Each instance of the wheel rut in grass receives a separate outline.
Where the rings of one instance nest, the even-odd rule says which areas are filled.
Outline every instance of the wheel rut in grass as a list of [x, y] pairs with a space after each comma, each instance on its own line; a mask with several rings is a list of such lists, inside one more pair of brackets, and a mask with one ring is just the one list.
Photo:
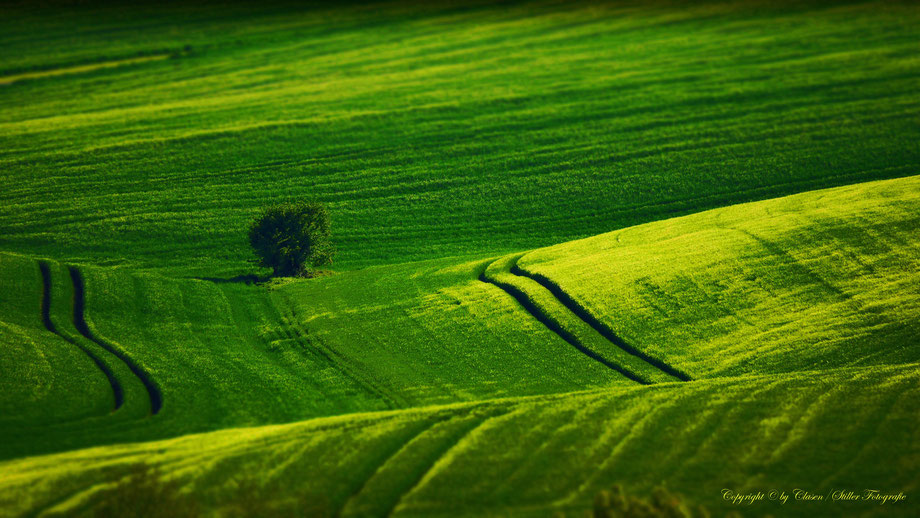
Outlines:
[[81, 272], [76, 267], [70, 266], [69, 270], [73, 286], [74, 297], [73, 322], [76, 329], [87, 339], [95, 343], [124, 363], [128, 368], [143, 384], [149, 396], [151, 415], [155, 415], [161, 410], [163, 401], [161, 392], [150, 374], [141, 367], [131, 358], [115, 346], [99, 337], [90, 329], [85, 319], [85, 283]]
[[[410, 449], [416, 441], [434, 427], [448, 420], [450, 416], [441, 416], [431, 421], [420, 425], [401, 442], [395, 444], [389, 452], [376, 464], [374, 468], [364, 479], [361, 483], [348, 497], [335, 515], [338, 518], [345, 516], [359, 516], [364, 515], [385, 516], [396, 504], [396, 500], [378, 503], [369, 505], [366, 503], [362, 505], [359, 501], [373, 484], [382, 479], [386, 478], [384, 474], [387, 466], [394, 462], [405, 452]], [[397, 500], [402, 494], [394, 496]]]
[[675, 368], [632, 347], [577, 303], [549, 279], [526, 272], [516, 265], [521, 255], [501, 258], [489, 264], [479, 276], [479, 280], [496, 286], [510, 295], [529, 313], [541, 323], [586, 356], [619, 373], [626, 378], [641, 384], [651, 384], [660, 382], [689, 381], [690, 376]]
[[647, 380], [611, 361], [595, 351], [587, 347], [575, 335], [564, 328], [560, 323], [540, 309], [527, 293], [514, 285], [503, 281], [487, 272], [496, 262], [492, 262], [479, 276], [479, 280], [485, 283], [491, 284], [501, 289], [513, 298], [532, 316], [551, 331], [585, 355], [610, 369], [619, 373], [628, 379], [643, 384], [650, 384]]
[[427, 480], [436, 469], [440, 463], [449, 462], [455, 450], [462, 449], [462, 443], [487, 422], [508, 413], [507, 409], [495, 409], [490, 412], [480, 415], [455, 416], [453, 420], [443, 420], [444, 424], [456, 420], [456, 424], [446, 435], [444, 441], [440, 441], [435, 448], [421, 455], [424, 464], [419, 472], [413, 476], [408, 486], [399, 494], [395, 498], [380, 515], [388, 518], [392, 516], [408, 497], [418, 489], [426, 484]]
[[39, 261], [39, 266], [43, 283], [41, 310], [42, 320], [45, 328], [58, 336], [78, 349], [92, 360], [97, 367], [106, 377], [112, 390], [114, 402], [113, 411], [118, 410], [124, 402], [124, 391], [119, 381], [115, 376], [111, 368], [98, 356], [68, 335], [58, 330], [51, 318], [52, 288], [52, 277], [50, 265], [45, 261]]
[[402, 408], [408, 406], [408, 402], [387, 388], [369, 372], [357, 365], [345, 355], [331, 347], [327, 346], [323, 341], [312, 337], [297, 315], [294, 302], [288, 298], [288, 310], [283, 316], [279, 313], [282, 331], [287, 338], [294, 341], [300, 345], [306, 353], [315, 355], [322, 360], [325, 364], [339, 372], [358, 387], [377, 398], [390, 409]]
[[510, 268], [511, 273], [518, 276], [528, 278], [538, 283], [548, 291], [565, 307], [607, 340], [628, 354], [638, 358], [670, 376], [682, 381], [691, 381], [692, 379], [688, 374], [661, 360], [653, 357], [634, 347], [619, 336], [608, 326], [602, 322], [576, 301], [557, 284], [546, 276], [524, 270], [516, 262]]

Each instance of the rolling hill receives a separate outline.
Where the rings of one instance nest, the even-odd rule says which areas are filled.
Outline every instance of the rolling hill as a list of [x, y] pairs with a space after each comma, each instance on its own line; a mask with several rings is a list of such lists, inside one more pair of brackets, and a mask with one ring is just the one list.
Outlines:
[[[916, 338], [918, 235], [914, 230], [920, 202], [920, 176], [803, 193], [641, 225], [577, 241], [496, 258], [439, 260], [373, 268], [265, 286], [182, 279], [96, 267], [71, 268], [14, 255], [0, 255], [0, 267], [18, 289], [4, 301], [3, 341], [32, 346], [3, 361], [26, 373], [42, 356], [49, 383], [5, 382], [22, 397], [5, 414], [19, 417], [3, 426], [0, 490], [8, 516], [93, 513], [112, 505], [139, 464], [155, 469], [151, 477], [178, 485], [168, 496], [173, 505], [198, 505], [226, 515], [306, 509], [317, 515], [516, 515], [577, 514], [589, 508], [594, 494], [616, 481], [643, 492], [662, 482], [696, 502], [721, 510], [720, 490], [795, 486], [821, 495], [870, 485], [908, 493], [918, 488], [916, 465], [920, 454], [913, 436], [919, 409]], [[839, 512], [911, 516], [916, 506], [825, 502], [782, 509], [793, 516], [839, 516]], [[105, 361], [124, 388], [124, 404], [116, 411], [103, 372], [95, 373], [87, 351]], [[163, 398], [156, 414], [149, 394], [129, 363], [148, 375]], [[48, 423], [64, 409], [73, 410], [73, 423]], [[75, 394], [69, 385], [95, 379]], [[775, 508], [757, 507], [754, 515], [776, 512]], [[42, 326], [47, 314], [58, 334]]]
[[[610, 1], [286, 2], [133, 2], [127, 5], [52, 0], [3, 4], [0, 22], [0, 517], [142, 517], [587, 516], [598, 493], [616, 484], [640, 498], [662, 485], [720, 517], [734, 510], [750, 517], [918, 516], [920, 397], [920, 11], [912, 1]], [[332, 213], [337, 262], [315, 277], [261, 281], [245, 237], [252, 217], [271, 202], [321, 201]], [[870, 490], [907, 500], [836, 501], [841, 491]], [[792, 498], [735, 504], [723, 497], [775, 490]]]
[[[11, 515], [75, 515], [104, 507], [138, 464], [156, 468], [156, 476], [179, 482], [182, 488], [167, 500], [178, 513], [196, 498], [227, 516], [246, 516], [247, 510], [258, 509], [261, 516], [290, 516], [303, 511], [312, 516], [542, 516], [559, 512], [581, 517], [596, 493], [615, 479], [640, 492], [662, 482], [721, 511], [739, 508], [720, 501], [722, 489], [786, 488], [790, 484], [824, 496], [834, 488], [861, 490], [864, 484], [911, 494], [920, 484], [915, 467], [919, 453], [913, 433], [920, 413], [917, 364], [874, 368], [852, 368], [796, 373], [784, 376], [748, 376], [530, 398], [518, 398], [407, 410], [316, 419], [296, 424], [219, 431], [156, 442], [98, 448], [4, 462], [2, 507]], [[916, 506], [795, 501], [742, 507], [745, 516], [913, 516]], [[145, 516], [170, 516], [169, 511], [151, 507]]]

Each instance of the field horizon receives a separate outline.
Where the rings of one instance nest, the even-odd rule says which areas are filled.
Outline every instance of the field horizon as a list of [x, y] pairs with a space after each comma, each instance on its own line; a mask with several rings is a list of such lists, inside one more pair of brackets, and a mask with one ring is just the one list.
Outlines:
[[[166, 271], [173, 275], [233, 278], [250, 272], [245, 235], [247, 223], [265, 203], [306, 197], [329, 204], [340, 251], [337, 270], [458, 255], [499, 254], [577, 239], [657, 219], [823, 187], [915, 174], [918, 162], [914, 9], [909, 3], [789, 4], [730, 2], [626, 4], [594, 2], [567, 11], [552, 3], [446, 5], [428, 8], [399, 2], [326, 8], [234, 4], [218, 17], [206, 7], [140, 5], [136, 18], [107, 7], [13, 10], [5, 22], [0, 76], [9, 78], [0, 98], [0, 158], [6, 187], [0, 196], [1, 249], [77, 262]], [[56, 197], [71, 199], [71, 209], [54, 206]], [[29, 70], [60, 74], [22, 78]], [[82, 89], [86, 95], [68, 96], [68, 88]]]

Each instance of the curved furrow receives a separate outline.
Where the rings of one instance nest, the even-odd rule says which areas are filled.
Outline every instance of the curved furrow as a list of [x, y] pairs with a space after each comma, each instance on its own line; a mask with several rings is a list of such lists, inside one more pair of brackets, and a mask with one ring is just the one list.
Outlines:
[[99, 485], [99, 481], [92, 480], [81, 485], [75, 490], [65, 492], [61, 495], [49, 501], [22, 515], [22, 518], [38, 518], [46, 516], [53, 516], [59, 513], [50, 512], [55, 508], [73, 498], [77, 497], [82, 494], [90, 491], [95, 487]]
[[407, 406], [406, 402], [388, 390], [382, 388], [380, 383], [371, 376], [362, 373], [362, 369], [354, 365], [353, 361], [341, 353], [317, 340], [311, 339], [307, 330], [299, 320], [293, 310], [292, 306], [289, 310], [290, 315], [281, 321], [283, 331], [288, 338], [297, 342], [306, 351], [317, 354], [321, 358], [331, 367], [335, 369], [357, 386], [375, 396], [390, 409], [394, 409]]
[[661, 368], [655, 363], [635, 354], [631, 354], [628, 348], [621, 347], [622, 341], [613, 341], [592, 326], [541, 284], [525, 275], [511, 273], [520, 255], [504, 257], [492, 262], [480, 273], [479, 280], [497, 286], [510, 295], [529, 313], [541, 323], [583, 354], [632, 381], [643, 384], [649, 384], [684, 380], [683, 377], [673, 375], [670, 370]]
[[481, 415], [473, 414], [462, 420], [457, 433], [451, 435], [446, 443], [441, 444], [439, 448], [434, 453], [425, 467], [418, 475], [408, 488], [397, 497], [382, 516], [389, 517], [393, 515], [408, 496], [412, 494], [419, 488], [425, 485], [426, 481], [435, 471], [438, 465], [451, 457], [452, 453], [472, 434], [487, 422], [508, 413], [508, 409], [500, 408]]
[[85, 318], [85, 283], [81, 273], [78, 268], [71, 266], [69, 270], [73, 286], [74, 295], [73, 318], [73, 323], [76, 329], [87, 339], [95, 343], [124, 363], [128, 368], [143, 384], [149, 396], [151, 415], [155, 415], [161, 410], [163, 401], [161, 392], [149, 373], [142, 368], [131, 358], [118, 348], [97, 336], [89, 327]]
[[483, 273], [478, 277], [481, 282], [491, 284], [501, 289], [513, 298], [532, 316], [542, 324], [572, 346], [585, 355], [612, 370], [617, 372], [628, 379], [643, 384], [650, 384], [649, 381], [626, 369], [612, 362], [595, 351], [587, 347], [574, 335], [564, 328], [561, 324], [539, 309], [526, 293], [515, 286], [490, 277]]
[[692, 379], [687, 373], [657, 358], [653, 357], [631, 345], [614, 332], [611, 328], [602, 322], [576, 301], [557, 284], [546, 276], [522, 269], [515, 260], [509, 271], [513, 274], [522, 277], [528, 278], [539, 284], [553, 295], [559, 302], [580, 319], [591, 327], [598, 333], [617, 347], [630, 355], [638, 358], [670, 376], [682, 381], [691, 381]]
[[76, 347], [92, 360], [97, 367], [106, 377], [112, 389], [114, 404], [113, 411], [118, 410], [124, 402], [124, 391], [119, 381], [115, 376], [112, 370], [102, 359], [68, 335], [59, 331], [51, 319], [52, 279], [50, 265], [45, 261], [39, 261], [38, 265], [42, 276], [43, 286], [41, 309], [42, 320], [46, 329]]
[[425, 435], [434, 428], [450, 420], [454, 417], [446, 413], [419, 427], [376, 465], [374, 469], [361, 483], [344, 502], [336, 514], [337, 517], [348, 516], [385, 516], [394, 508], [398, 499], [402, 493], [395, 495], [391, 501], [377, 502], [361, 502], [362, 499], [367, 499], [367, 493], [379, 493], [380, 487], [373, 486], [388, 486], [398, 483], [397, 477], [387, 471], [391, 464], [399, 464], [397, 470], [405, 467], [399, 461], [401, 457], [409, 454], [422, 442]]

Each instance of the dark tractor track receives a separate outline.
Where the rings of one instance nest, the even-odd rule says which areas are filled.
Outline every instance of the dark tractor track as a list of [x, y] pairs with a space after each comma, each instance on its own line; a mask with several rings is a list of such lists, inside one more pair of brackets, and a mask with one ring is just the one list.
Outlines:
[[118, 410], [124, 403], [124, 393], [123, 388], [111, 369], [98, 356], [69, 336], [59, 331], [54, 324], [51, 318], [52, 280], [50, 265], [45, 261], [39, 261], [39, 268], [42, 276], [43, 286], [41, 309], [42, 320], [45, 328], [77, 348], [92, 360], [97, 367], [106, 377], [112, 389], [114, 401], [114, 407], [112, 411]]
[[693, 380], [688, 374], [656, 358], [652, 357], [629, 344], [566, 293], [555, 282], [544, 276], [521, 269], [516, 262], [510, 269], [510, 272], [515, 275], [528, 278], [538, 283], [550, 292], [564, 306], [609, 341], [625, 352], [642, 360], [671, 376], [683, 381], [689, 381]]
[[71, 266], [69, 270], [73, 286], [74, 295], [73, 316], [73, 322], [76, 329], [87, 339], [95, 343], [124, 363], [129, 369], [141, 382], [148, 392], [150, 403], [151, 415], [155, 415], [161, 410], [163, 401], [161, 392], [149, 373], [142, 368], [131, 358], [118, 348], [97, 336], [93, 332], [89, 327], [85, 319], [85, 283], [81, 273], [78, 268]]
[[630, 380], [646, 385], [651, 384], [649, 381], [613, 362], [587, 347], [571, 333], [560, 325], [553, 319], [544, 314], [531, 300], [525, 293], [514, 286], [488, 278], [483, 271], [479, 277], [480, 281], [496, 286], [504, 291], [513, 298], [532, 316], [542, 324], [586, 356], [619, 373]]
[[[628, 343], [576, 301], [557, 284], [545, 276], [526, 271], [518, 267], [519, 256], [512, 261], [507, 273], [531, 280], [547, 291], [564, 307], [618, 349], [663, 373], [676, 381], [692, 381], [688, 374], [634, 347]], [[515, 285], [490, 277], [486, 272], [494, 262], [485, 264], [479, 274], [480, 281], [497, 286], [515, 299], [524, 309], [541, 323], [582, 353], [635, 382], [646, 385], [655, 383], [654, 379], [647, 379], [646, 374], [639, 374], [605, 357], [584, 344], [575, 334], [564, 328], [562, 324], [539, 308], [529, 295]]]

